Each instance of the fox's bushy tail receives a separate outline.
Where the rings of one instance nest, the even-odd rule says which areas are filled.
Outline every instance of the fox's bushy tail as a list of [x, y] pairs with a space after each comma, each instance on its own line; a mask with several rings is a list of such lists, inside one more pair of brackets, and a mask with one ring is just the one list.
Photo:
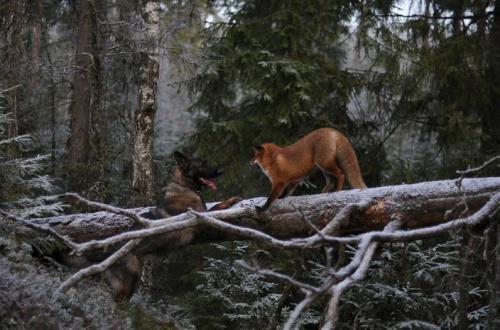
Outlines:
[[357, 158], [357, 157], [352, 147], [349, 142], [346, 144], [344, 144], [338, 147], [337, 152], [337, 161], [340, 167], [344, 173], [347, 181], [352, 189], [357, 188], [362, 188], [360, 189], [368, 188], [363, 179]]

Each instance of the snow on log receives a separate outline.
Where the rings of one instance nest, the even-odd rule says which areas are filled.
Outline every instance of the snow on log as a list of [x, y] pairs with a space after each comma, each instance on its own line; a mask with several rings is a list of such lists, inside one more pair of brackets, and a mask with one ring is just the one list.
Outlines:
[[[383, 229], [392, 220], [402, 220], [402, 229], [420, 228], [449, 221], [472, 214], [480, 208], [495, 194], [500, 193], [500, 177], [472, 179], [437, 181], [366, 189], [345, 190], [333, 193], [291, 197], [276, 201], [267, 212], [256, 214], [254, 206], [265, 203], [265, 198], [255, 198], [242, 201], [229, 210], [218, 211], [207, 213], [212, 217], [234, 225], [254, 229], [276, 238], [285, 239], [309, 236], [328, 225], [330, 234], [341, 236], [351, 234]], [[106, 211], [101, 211], [93, 213], [78, 214], [31, 220], [36, 224], [49, 226], [63, 235], [67, 235], [77, 242], [100, 239], [140, 228], [137, 222], [122, 214], [117, 214]], [[237, 237], [224, 231], [192, 221], [189, 225], [199, 227], [194, 242], [212, 242], [236, 239]], [[155, 221], [158, 225], [196, 219], [196, 214], [186, 213], [175, 217]], [[139, 215], [149, 212], [151, 207], [127, 210]]]

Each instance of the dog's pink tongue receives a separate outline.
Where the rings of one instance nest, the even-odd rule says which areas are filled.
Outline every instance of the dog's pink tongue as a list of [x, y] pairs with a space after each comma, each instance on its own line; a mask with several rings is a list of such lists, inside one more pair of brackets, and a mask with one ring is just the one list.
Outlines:
[[203, 184], [207, 186], [213, 190], [216, 190], [217, 188], [215, 182], [212, 181], [206, 178], [200, 178], [200, 180]]

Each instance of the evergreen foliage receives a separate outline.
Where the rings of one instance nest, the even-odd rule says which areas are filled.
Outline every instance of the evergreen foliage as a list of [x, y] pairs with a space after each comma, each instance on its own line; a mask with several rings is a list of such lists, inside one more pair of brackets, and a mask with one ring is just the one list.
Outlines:
[[[384, 248], [379, 257], [372, 265], [366, 281], [353, 287], [344, 297], [341, 309], [342, 329], [361, 328], [426, 329], [453, 329], [459, 326], [458, 307], [460, 303], [460, 273], [463, 266], [462, 252], [468, 248], [452, 237], [443, 237], [432, 241], [419, 241], [402, 244], [392, 244]], [[470, 307], [468, 311], [469, 328], [481, 329], [487, 324], [488, 302], [486, 293], [488, 289], [478, 268], [474, 268], [470, 276], [471, 282], [468, 292]], [[475, 259], [474, 265], [481, 265], [481, 260]]]
[[[88, 290], [79, 290], [59, 299], [51, 296], [61, 282], [57, 276], [61, 274], [61, 268], [54, 268], [52, 259], [45, 259], [46, 266], [33, 256], [45, 255], [54, 247], [54, 242], [49, 239], [37, 237], [21, 224], [9, 220], [0, 215], [0, 307], [0, 329], [48, 328], [78, 328], [92, 326], [98, 328], [111, 326], [123, 328], [130, 328], [130, 321], [123, 317], [112, 301], [110, 295], [104, 295], [99, 287], [93, 287]], [[27, 135], [10, 138], [6, 138], [6, 127], [11, 120], [6, 114], [0, 114], [0, 209], [22, 217], [50, 216], [60, 213], [63, 207], [56, 197], [46, 196], [57, 191], [52, 178], [44, 174], [48, 156], [18, 157], [12, 158], [7, 155], [7, 150], [14, 147], [21, 154], [30, 152], [31, 138]]]
[[[453, 176], [454, 168], [482, 163], [487, 158], [497, 154], [498, 149], [492, 150], [491, 145], [499, 142], [490, 134], [498, 135], [486, 121], [491, 122], [497, 112], [494, 100], [498, 98], [498, 91], [492, 83], [491, 68], [498, 64], [498, 58], [492, 55], [499, 50], [491, 44], [499, 37], [494, 34], [496, 21], [491, 19], [491, 7], [477, 3], [456, 3], [437, 1], [427, 1], [419, 8], [411, 2], [409, 10], [414, 11], [415, 15], [397, 15], [393, 12], [381, 17], [368, 6], [361, 10], [356, 31], [357, 45], [366, 57], [370, 66], [369, 74], [365, 76], [368, 82], [365, 86], [371, 114], [379, 112], [385, 114], [380, 118], [391, 118], [384, 124], [389, 135], [399, 129], [420, 132], [419, 140], [428, 141], [424, 154], [435, 160], [441, 177]], [[384, 146], [390, 152], [391, 143]], [[463, 20], [462, 16], [467, 16], [470, 20]], [[383, 140], [390, 137], [386, 135]]]
[[[206, 265], [201, 272], [202, 280], [196, 289], [201, 304], [193, 310], [193, 314], [197, 316], [196, 323], [198, 329], [234, 328], [243, 329], [265, 328], [275, 311], [279, 296], [275, 291], [276, 283], [265, 281], [260, 275], [250, 274], [235, 264], [236, 260], [240, 259], [246, 254], [247, 246], [239, 245], [230, 251], [223, 245], [217, 245], [217, 248], [229, 252], [229, 258], [217, 259], [206, 256]], [[213, 306], [207, 310], [200, 306]]]
[[[56, 299], [52, 294], [61, 283], [59, 277], [62, 273], [44, 265], [30, 255], [34, 252], [28, 244], [22, 242], [16, 243], [4, 232], [8, 220], [1, 219], [0, 236], [0, 293], [2, 297], [0, 301], [0, 329], [20, 329], [101, 328], [115, 327], [125, 329], [131, 329], [131, 321], [113, 302], [110, 295], [106, 294], [103, 286], [98, 284], [89, 285], [83, 290], [72, 290], [66, 295]], [[8, 228], [19, 230], [18, 226], [13, 226]]]
[[0, 113], [0, 208], [19, 215], [28, 217], [39, 216], [47, 216], [56, 214], [62, 211], [63, 205], [55, 197], [47, 194], [54, 194], [57, 190], [51, 177], [43, 174], [48, 156], [41, 156], [10, 158], [7, 153], [8, 148], [14, 148], [20, 151], [27, 151], [31, 143], [31, 139], [28, 135], [24, 135], [11, 138], [6, 138], [6, 127], [10, 120], [8, 116]]

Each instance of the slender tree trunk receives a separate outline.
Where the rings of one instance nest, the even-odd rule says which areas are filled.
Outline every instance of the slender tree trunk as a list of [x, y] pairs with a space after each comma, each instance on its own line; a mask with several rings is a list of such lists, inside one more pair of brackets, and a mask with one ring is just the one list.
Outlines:
[[425, 4], [424, 15], [426, 18], [425, 27], [425, 31], [423, 32], [422, 39], [422, 47], [426, 49], [430, 48], [429, 47], [430, 29], [430, 10], [431, 0], [425, 0], [424, 2]]
[[490, 269], [489, 267], [490, 275], [490, 297], [489, 322], [488, 329], [500, 329], [500, 243], [500, 228], [499, 223], [500, 217], [498, 213], [493, 221], [497, 220], [492, 227], [492, 232], [490, 235], [491, 239], [494, 243], [493, 253], [490, 254]]
[[[50, 101], [50, 121], [51, 143], [51, 165], [52, 173], [55, 173], [57, 164], [56, 165], [57, 139], [57, 119], [56, 121], [57, 105], [56, 97], [57, 91], [57, 85], [55, 79], [54, 67], [52, 59], [52, 55], [47, 46], [49, 44], [47, 36], [47, 32], [40, 20], [41, 30], [41, 38], [43, 38], [43, 49], [45, 57], [48, 63], [49, 73], [48, 75], [49, 79], [48, 90], [47, 90]], [[39, 13], [43, 16], [43, 11], [42, 0], [38, 0], [39, 9]]]
[[453, 36], [456, 37], [460, 37], [462, 34], [462, 30], [461, 26], [462, 22], [462, 15], [464, 11], [464, 1], [462, 0], [457, 0], [452, 3], [453, 5], [453, 18], [452, 22], [453, 30]]
[[[8, 89], [9, 91], [7, 95], [8, 107], [7, 109], [10, 114], [11, 121], [9, 124], [7, 135], [10, 138], [18, 136], [18, 105], [20, 78], [20, 64], [22, 40], [22, 24], [23, 4], [22, 0], [12, 0], [10, 3], [10, 8], [9, 12], [10, 16], [10, 38], [8, 48], [7, 46], [9, 67], [8, 76]], [[9, 148], [7, 151], [7, 157], [15, 157], [17, 152], [14, 148]]]
[[97, 182], [92, 184], [99, 189], [94, 189], [95, 193], [95, 199], [101, 201], [105, 201], [105, 192], [106, 174], [105, 170], [106, 166], [106, 155], [105, 122], [103, 119], [101, 104], [102, 94], [101, 69], [101, 65], [99, 53], [99, 42], [97, 26], [99, 0], [93, 0], [89, 9], [92, 18], [91, 45], [92, 56], [94, 60], [91, 69], [91, 82], [92, 100], [90, 112], [91, 114], [91, 120], [94, 136], [94, 143], [97, 154]]
[[147, 205], [153, 203], [153, 154], [154, 120], [157, 107], [156, 99], [157, 91], [157, 83], [159, 70], [158, 47], [159, 37], [160, 39], [159, 1], [147, 1], [143, 11], [143, 17], [146, 33], [146, 39], [141, 53], [140, 80], [139, 100], [135, 118], [136, 124], [134, 145], [133, 168], [133, 180], [134, 202], [137, 205]]
[[464, 251], [462, 259], [462, 267], [460, 275], [459, 301], [458, 306], [458, 329], [462, 330], [466, 330], [469, 328], [468, 313], [470, 282], [469, 279], [472, 275], [472, 269], [474, 262], [475, 258], [474, 257], [477, 251], [478, 246], [480, 242], [480, 239], [471, 235], [467, 235], [464, 238]]
[[489, 64], [486, 73], [486, 79], [491, 87], [489, 92], [490, 106], [483, 109], [480, 113], [482, 121], [482, 135], [481, 152], [486, 156], [498, 154], [500, 147], [500, 93], [498, 87], [500, 84], [500, 59], [498, 55], [500, 52], [500, 0], [495, 0], [494, 5], [492, 25], [490, 36], [490, 41], [488, 44], [488, 55]]
[[32, 51], [31, 75], [30, 84], [32, 89], [36, 88], [39, 84], [40, 67], [41, 49], [41, 42], [43, 27], [41, 19], [43, 9], [43, 5], [41, 0], [37, 0], [35, 4], [38, 14], [35, 18], [33, 29], [32, 44], [33, 42]]

